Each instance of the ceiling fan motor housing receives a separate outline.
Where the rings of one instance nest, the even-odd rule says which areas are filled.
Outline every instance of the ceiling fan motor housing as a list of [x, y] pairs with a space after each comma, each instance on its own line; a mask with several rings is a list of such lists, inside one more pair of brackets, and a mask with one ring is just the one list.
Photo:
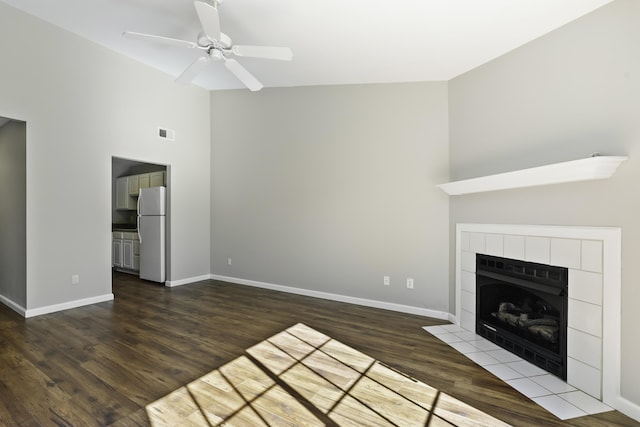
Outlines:
[[194, 0], [194, 5], [203, 30], [197, 35], [197, 42], [193, 42], [161, 36], [131, 32], [123, 32], [126, 37], [136, 39], [143, 39], [175, 46], [203, 49], [204, 53], [190, 64], [175, 80], [180, 83], [189, 83], [213, 60], [223, 61], [226, 68], [248, 88], [253, 91], [260, 90], [263, 86], [257, 79], [236, 60], [227, 56], [233, 55], [243, 57], [261, 58], [290, 61], [292, 57], [291, 49], [283, 47], [238, 45], [233, 45], [230, 37], [220, 31], [220, 26], [217, 5], [221, 4], [223, 0]]

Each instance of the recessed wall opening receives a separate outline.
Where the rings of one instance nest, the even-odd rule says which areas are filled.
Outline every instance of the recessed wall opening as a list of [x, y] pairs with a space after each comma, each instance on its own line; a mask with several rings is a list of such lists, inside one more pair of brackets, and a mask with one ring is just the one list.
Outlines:
[[[170, 166], [140, 160], [112, 157], [112, 267], [114, 271], [135, 275], [148, 280], [150, 285], [155, 284], [164, 285], [170, 276], [170, 176]], [[151, 191], [159, 187], [162, 191], [163, 203], [162, 222], [156, 222], [158, 212], [154, 212], [154, 224], [159, 225], [147, 230], [149, 234], [146, 239], [141, 238], [142, 222], [139, 213], [139, 201], [143, 193], [150, 197], [158, 194]], [[144, 223], [150, 224], [150, 220]]]

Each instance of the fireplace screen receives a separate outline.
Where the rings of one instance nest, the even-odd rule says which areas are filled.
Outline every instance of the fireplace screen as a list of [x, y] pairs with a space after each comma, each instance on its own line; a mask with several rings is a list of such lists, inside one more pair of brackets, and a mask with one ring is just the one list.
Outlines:
[[561, 378], [566, 381], [566, 347], [568, 270], [564, 268], [478, 254], [476, 258], [476, 332], [493, 342]]

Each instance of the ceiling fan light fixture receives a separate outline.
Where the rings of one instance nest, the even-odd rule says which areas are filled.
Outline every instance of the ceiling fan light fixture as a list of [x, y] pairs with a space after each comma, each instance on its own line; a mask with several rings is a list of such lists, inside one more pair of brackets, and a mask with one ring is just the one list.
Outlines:
[[210, 58], [213, 60], [220, 60], [224, 59], [224, 55], [223, 54], [220, 50], [216, 49], [212, 49], [209, 53]]

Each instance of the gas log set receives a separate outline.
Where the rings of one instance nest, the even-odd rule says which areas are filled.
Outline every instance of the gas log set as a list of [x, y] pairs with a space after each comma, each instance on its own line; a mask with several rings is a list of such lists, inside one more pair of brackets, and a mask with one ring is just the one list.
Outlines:
[[538, 304], [534, 310], [525, 303], [522, 307], [509, 302], [500, 302], [497, 312], [491, 312], [492, 316], [514, 327], [523, 329], [536, 336], [551, 343], [557, 343], [558, 339], [558, 316], [544, 314], [549, 312], [546, 303]]

